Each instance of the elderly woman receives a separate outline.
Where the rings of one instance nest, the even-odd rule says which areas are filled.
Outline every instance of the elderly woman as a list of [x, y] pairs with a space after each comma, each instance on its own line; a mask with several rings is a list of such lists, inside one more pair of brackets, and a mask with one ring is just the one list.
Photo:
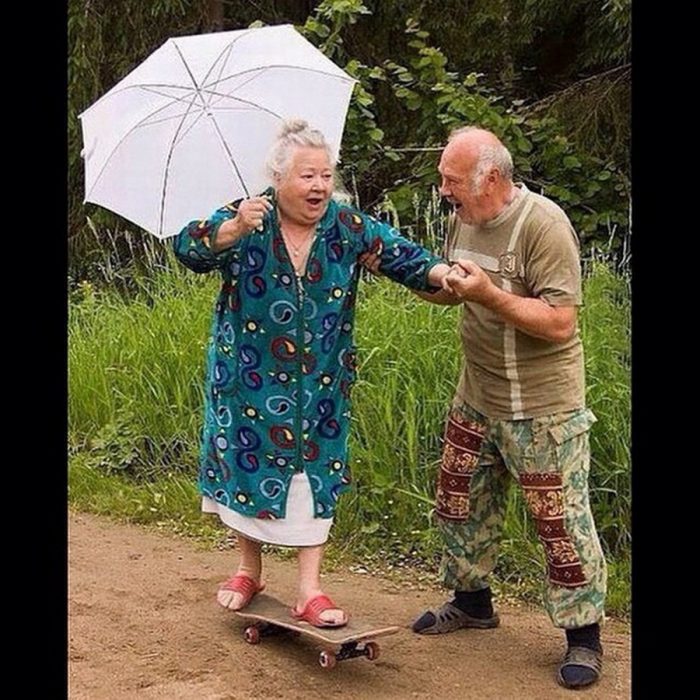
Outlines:
[[438, 258], [398, 234], [395, 229], [331, 199], [334, 183], [334, 163], [324, 136], [301, 121], [285, 122], [267, 163], [273, 186], [262, 195], [223, 206], [207, 220], [190, 222], [173, 241], [178, 260], [197, 273], [219, 270], [223, 281], [215, 308], [208, 354], [205, 416], [199, 478], [203, 512], [214, 513], [237, 533], [241, 558], [237, 572], [218, 589], [217, 602], [232, 610], [242, 609], [262, 587], [261, 542], [298, 548], [298, 594], [292, 615], [320, 627], [345, 625], [348, 615], [320, 590], [320, 565], [339, 496], [351, 486], [347, 447], [350, 419], [350, 391], [355, 380], [354, 309], [360, 272], [357, 257], [368, 252], [378, 256], [380, 272], [413, 290], [438, 290], [449, 267]]

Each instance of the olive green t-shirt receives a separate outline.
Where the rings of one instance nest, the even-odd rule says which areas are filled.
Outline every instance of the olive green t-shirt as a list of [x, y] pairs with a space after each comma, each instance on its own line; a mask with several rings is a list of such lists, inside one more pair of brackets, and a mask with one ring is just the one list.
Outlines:
[[[504, 322], [492, 311], [475, 302], [464, 302], [460, 326], [463, 355], [463, 367], [455, 398], [455, 402], [466, 402], [489, 418], [512, 420], [541, 416], [580, 408], [585, 405], [583, 354], [578, 326], [573, 338], [561, 344], [533, 337]], [[455, 217], [450, 220], [446, 245], [446, 257], [452, 261], [465, 257], [479, 265], [499, 288], [522, 297], [538, 297], [553, 306], [578, 306], [582, 302], [579, 242], [571, 223], [561, 208], [545, 197], [529, 191], [523, 184], [518, 184], [519, 194], [495, 219], [478, 226], [468, 226]]]

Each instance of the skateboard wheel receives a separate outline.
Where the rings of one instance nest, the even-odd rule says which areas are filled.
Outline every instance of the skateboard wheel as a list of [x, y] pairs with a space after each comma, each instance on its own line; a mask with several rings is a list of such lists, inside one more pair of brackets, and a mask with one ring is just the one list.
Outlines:
[[379, 645], [375, 642], [366, 642], [364, 650], [365, 654], [368, 660], [372, 661], [379, 657], [380, 651]]
[[335, 653], [331, 651], [321, 651], [319, 655], [319, 663], [322, 668], [332, 668], [336, 665], [337, 661]]
[[252, 644], [258, 644], [260, 641], [260, 630], [254, 626], [250, 626], [245, 629], [244, 634], [244, 638], [247, 643]]

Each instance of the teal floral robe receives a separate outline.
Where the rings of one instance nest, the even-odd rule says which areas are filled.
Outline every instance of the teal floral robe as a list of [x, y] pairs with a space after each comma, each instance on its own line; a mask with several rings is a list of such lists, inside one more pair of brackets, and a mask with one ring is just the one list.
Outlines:
[[232, 247], [215, 254], [209, 249], [222, 222], [235, 216], [237, 202], [221, 207], [208, 220], [190, 222], [172, 241], [176, 257], [197, 274], [218, 270], [223, 281], [215, 306], [208, 349], [199, 485], [202, 494], [244, 515], [261, 518], [284, 518], [289, 481], [295, 472], [306, 471], [312, 487], [316, 517], [332, 518], [339, 495], [349, 488], [351, 480], [347, 447], [350, 425], [350, 392], [356, 376], [353, 336], [354, 310], [360, 271], [356, 257], [368, 250], [379, 254], [382, 274], [414, 290], [432, 291], [426, 275], [441, 260], [399, 234], [394, 228], [332, 200], [318, 226], [303, 278], [297, 278], [279, 230], [275, 209], [265, 216], [263, 231], [246, 234]]

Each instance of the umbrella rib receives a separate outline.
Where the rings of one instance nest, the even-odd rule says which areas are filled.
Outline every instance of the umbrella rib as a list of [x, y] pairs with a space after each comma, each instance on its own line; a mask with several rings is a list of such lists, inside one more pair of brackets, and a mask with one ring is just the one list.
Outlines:
[[[234, 106], [224, 107], [221, 106], [213, 108], [218, 112], [231, 111], [255, 111], [255, 106], [242, 106], [238, 107]], [[178, 142], [183, 141], [185, 137], [201, 119], [205, 112], [202, 110], [186, 129], [179, 137]], [[153, 124], [158, 122], [150, 122], [149, 125]]]
[[[217, 63], [223, 58], [224, 54], [228, 52], [230, 54], [233, 48], [233, 46], [236, 42], [250, 34], [252, 30], [248, 30], [248, 31], [232, 39], [228, 45], [224, 47], [219, 55], [213, 62], [203, 79], [202, 83], [204, 84], [206, 82]], [[222, 61], [221, 66], [222, 73], [225, 66], [225, 61]]]
[[[336, 78], [345, 82], [358, 82], [354, 79], [336, 75], [327, 71], [285, 64], [275, 64], [268, 66], [260, 66], [252, 68], [220, 78], [200, 88], [197, 84], [181, 54], [180, 55], [194, 84], [195, 90], [208, 89], [232, 78], [237, 77], [253, 72], [259, 72], [258, 75], [252, 76], [244, 85], [273, 68], [287, 68], [294, 69], [326, 75]], [[111, 91], [102, 97], [89, 108], [90, 109], [109, 96], [110, 98], [123, 91], [140, 88], [141, 89], [159, 94], [154, 88], [169, 88], [191, 92], [192, 87], [175, 84], [163, 83], [140, 83], [138, 84], [125, 86], [113, 92]], [[173, 97], [175, 101], [185, 99], [171, 96], [167, 94], [163, 96]], [[239, 89], [243, 85], [239, 85], [234, 89]]]
[[[113, 155], [121, 145], [133, 132], [142, 127], [166, 120], [149, 121], [154, 115], [167, 109], [177, 103], [186, 101], [185, 97], [173, 97], [170, 102], [159, 107], [155, 110], [144, 117], [130, 128], [122, 137], [109, 155], [99, 173], [96, 177], [90, 190], [86, 195], [87, 198], [97, 184]], [[255, 109], [259, 109], [268, 113], [280, 120], [283, 120], [280, 115], [262, 106], [250, 101], [231, 95], [210, 90], [204, 90], [208, 94], [215, 95], [224, 98], [234, 100]], [[247, 188], [243, 182], [237, 167], [229, 150], [222, 137], [217, 124], [215, 122], [215, 127], [217, 130], [235, 170], [247, 194]], [[150, 85], [144, 84], [130, 87], [137, 87], [160, 94], [157, 91], [149, 90]], [[189, 90], [191, 94], [198, 94], [192, 92], [192, 88], [185, 88], [181, 86], [171, 86], [163, 84], [157, 86], [170, 87], [176, 87]], [[206, 103], [204, 108], [208, 110]], [[188, 110], [185, 114], [189, 113], [189, 107]]]
[[[90, 189], [86, 196], [87, 201], [103, 176], [107, 167], [125, 140], [140, 128], [172, 119], [181, 119], [172, 140], [167, 158], [162, 191], [159, 228], [162, 233], [169, 168], [176, 146], [198, 122], [205, 113], [209, 116], [222, 146], [239, 181], [246, 195], [250, 196], [245, 182], [213, 111], [244, 110], [248, 107], [263, 111], [279, 120], [284, 119], [281, 115], [252, 101], [237, 97], [234, 93], [274, 68], [283, 69], [294, 69], [337, 78], [344, 82], [357, 82], [355, 79], [315, 68], [285, 64], [275, 64], [248, 69], [222, 77], [223, 73], [235, 43], [249, 34], [250, 30], [235, 38], [224, 48], [208, 70], [203, 80], [202, 85], [198, 84], [177, 43], [172, 42], [192, 82], [193, 88], [179, 84], [157, 83], [147, 83], [125, 86], [112, 92], [111, 97], [128, 89], [138, 88], [169, 99], [168, 103], [155, 109], [127, 130], [106, 158]], [[186, 113], [149, 121], [153, 117], [177, 104], [188, 102]], [[230, 94], [212, 89], [224, 82], [251, 73], [250, 77], [234, 87]], [[194, 121], [185, 128], [187, 118], [197, 106], [199, 100], [202, 110]], [[185, 91], [181, 97], [166, 93], [165, 89]], [[226, 100], [231, 100], [241, 104], [240, 108], [231, 105], [225, 106], [220, 105]], [[205, 83], [215, 71], [219, 75], [210, 83]], [[111, 94], [107, 93], [98, 102], [107, 98]], [[218, 97], [215, 105], [213, 100]]]
[[139, 85], [138, 87], [147, 92], [171, 99], [172, 101], [170, 104], [180, 101], [185, 103], [189, 98], [192, 93], [192, 88], [181, 88], [187, 90], [187, 93], [180, 97], [173, 95], [169, 94], [166, 92], [155, 89], [151, 86], [147, 85]]
[[267, 113], [281, 120], [284, 118], [279, 114], [257, 103], [227, 94], [211, 90], [205, 90], [207, 94], [218, 96], [224, 98], [231, 99], [245, 104]]
[[[142, 123], [136, 128], [141, 128], [159, 124], [165, 122], [175, 120], [181, 118], [187, 114], [187, 112], [170, 115], [162, 118], [150, 121], [147, 123]], [[218, 111], [253, 111], [252, 107], [245, 105], [240, 107], [234, 106], [224, 106], [214, 107]], [[205, 113], [200, 111], [200, 115]]]
[[[143, 119], [131, 127], [118, 142], [110, 154], [106, 159], [100, 171], [96, 176], [90, 191], [85, 194], [86, 198], [90, 197], [91, 193], [97, 185], [112, 157], [126, 139], [136, 130], [144, 126], [149, 126], [160, 121], [165, 121], [165, 119], [156, 122], [148, 121], [154, 115], [167, 109], [178, 102], [185, 102], [184, 98], [173, 98], [169, 103], [160, 107], [144, 117]], [[212, 91], [206, 91], [219, 96], [224, 97], [244, 103], [252, 108], [261, 109], [269, 113], [273, 116], [281, 120], [281, 116], [254, 103], [221, 93], [217, 93]], [[241, 177], [232, 155], [228, 149], [224, 141], [224, 147], [227, 151], [227, 154], [233, 165], [246, 193], [248, 193], [247, 188]], [[132, 87], [147, 87], [145, 85]], [[219, 131], [219, 135], [223, 142], [223, 139]], [[214, 125], [218, 130], [218, 125]], [[235, 109], [232, 107], [226, 109]]]
[[[251, 107], [265, 111], [278, 118], [283, 119], [280, 115], [254, 102], [228, 94], [215, 91], [207, 88], [200, 89], [200, 93], [235, 100]], [[147, 119], [154, 114], [167, 108], [178, 102], [186, 102], [187, 98], [183, 97], [174, 97], [145, 86], [140, 86], [146, 91], [161, 95], [165, 97], [172, 97], [172, 101], [156, 110], [146, 117], [133, 128], [137, 128], [144, 125]], [[207, 108], [212, 106], [212, 102], [206, 102], [203, 107]], [[233, 107], [229, 108], [223, 108], [219, 107], [218, 109], [234, 109]], [[193, 89], [188, 88], [191, 94]], [[149, 122], [149, 124], [154, 123], [158, 122]]]
[[[238, 90], [243, 88], [246, 85], [255, 80], [263, 74], [264, 70], [263, 69], [260, 73], [256, 73], [242, 83], [237, 85], [233, 90]], [[223, 96], [223, 94], [221, 93], [212, 92], [212, 94]], [[212, 105], [214, 101], [210, 101], [209, 104]], [[233, 96], [226, 94], [226, 96], [231, 97]], [[235, 99], [240, 99], [238, 98], [232, 98]], [[207, 87], [203, 89], [208, 89]]]
[[200, 87], [190, 69], [180, 49], [174, 41], [173, 44], [185, 68], [191, 79], [195, 89], [195, 94], [199, 97], [203, 107], [207, 114], [211, 119], [218, 136], [225, 151], [228, 156], [231, 163], [247, 197], [251, 197], [235, 160], [215, 118], [204, 98]]
[[196, 118], [191, 123], [187, 128], [181, 135], [179, 139], [178, 138], [178, 143], [183, 141], [185, 137], [194, 127], [201, 119], [204, 113], [203, 111], [200, 111]]
[[[219, 75], [219, 80], [224, 70], [229, 57], [233, 49], [234, 44], [241, 38], [249, 33], [248, 31], [244, 34], [235, 38], [224, 48], [208, 70], [202, 81], [203, 84], [205, 84], [217, 63], [220, 62]], [[211, 105], [211, 101], [207, 104]]]
[[[273, 116], [281, 120], [283, 117], [250, 102], [249, 105], [239, 107], [233, 106], [214, 106], [209, 102], [210, 107], [218, 112], [229, 111], [243, 111], [248, 110], [252, 111], [261, 110], [269, 112]], [[197, 116], [183, 132], [178, 139], [178, 143], [182, 141], [185, 137], [201, 119], [206, 112], [202, 109]], [[174, 117], [169, 117], [161, 120], [149, 122], [147, 126], [162, 122]], [[187, 116], [186, 112], [185, 115], [177, 115], [177, 118]], [[238, 101], [242, 101], [238, 98], [230, 98]], [[219, 93], [211, 93], [216, 96]], [[225, 94], [221, 97], [228, 97]]]
[[178, 136], [187, 117], [191, 109], [194, 105], [195, 95], [193, 96], [188, 109], [182, 117], [171, 142], [169, 149], [164, 170], [162, 191], [159, 221], [159, 231], [162, 236], [163, 230], [165, 203], [170, 163], [172, 159], [172, 155], [177, 141]]
[[318, 69], [295, 65], [283, 64], [272, 64], [265, 66], [260, 66], [244, 70], [237, 73], [233, 73], [225, 77], [211, 83], [203, 86], [204, 88], [208, 88], [235, 77], [241, 76], [251, 72], [258, 71], [266, 72], [274, 68], [287, 68], [320, 74], [336, 78], [344, 82], [357, 82], [355, 79], [338, 75], [329, 71], [325, 71]]
[[[225, 78], [221, 78], [221, 74], [225, 68], [226, 62], [221, 60], [226, 53], [231, 54], [234, 44], [249, 35], [254, 30], [250, 29], [248, 31], [232, 39], [231, 42], [222, 49], [219, 55], [214, 61], [202, 80], [202, 87], [210, 87], [224, 80], [244, 74], [248, 72], [261, 70], [266, 71], [270, 68], [278, 67], [285, 68], [297, 68], [301, 70], [305, 70], [335, 77], [348, 82], [357, 82], [356, 79], [343, 77], [329, 71], [323, 71], [319, 69], [305, 68], [306, 67], [284, 64], [274, 64], [270, 66], [261, 66], [236, 73], [230, 75]], [[221, 62], [219, 78], [210, 84], [206, 83], [218, 62]], [[183, 62], [187, 66], [183, 58]], [[180, 52], [178, 47], [178, 54]]]
[[[84, 114], [92, 109], [108, 98], [111, 98], [124, 91], [139, 88], [146, 89], [159, 87], [176, 89], [191, 92], [192, 88], [176, 84], [162, 83], [138, 83], [140, 84], [127, 85], [116, 89], [116, 86], [109, 91], [86, 109], [79, 116], [80, 118]], [[171, 97], [171, 95], [165, 95]]]
[[90, 192], [86, 193], [86, 198], [88, 197], [96, 186], [115, 152], [116, 152], [124, 141], [135, 131], [142, 126], [154, 115], [170, 107], [180, 101], [183, 101], [179, 98], [176, 98], [167, 104], [160, 107], [147, 115], [142, 119], [131, 127], [122, 137], [105, 160], [105, 161], [99, 173], [96, 177], [90, 190]]

